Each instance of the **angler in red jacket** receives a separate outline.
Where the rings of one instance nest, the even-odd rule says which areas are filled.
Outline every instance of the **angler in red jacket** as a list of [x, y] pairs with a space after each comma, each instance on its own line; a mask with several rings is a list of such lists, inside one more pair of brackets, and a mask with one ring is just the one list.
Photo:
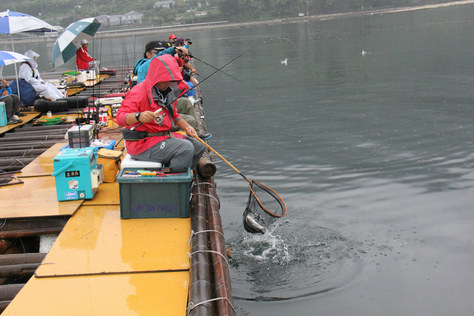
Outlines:
[[[124, 136], [127, 152], [134, 158], [138, 160], [153, 161], [159, 162], [171, 168], [195, 168], [205, 149], [203, 145], [193, 137], [197, 136], [194, 128], [181, 118], [176, 109], [176, 101], [183, 91], [177, 87], [177, 83], [183, 79], [180, 70], [173, 56], [169, 55], [163, 55], [153, 59], [150, 64], [148, 73], [145, 80], [129, 91], [117, 113], [117, 121], [119, 125], [125, 127]], [[180, 133], [174, 133], [170, 131], [175, 125], [185, 132], [187, 136]], [[130, 130], [135, 127], [134, 131]]]
[[94, 61], [95, 59], [91, 57], [87, 50], [89, 42], [85, 39], [81, 41], [81, 46], [76, 52], [76, 65], [79, 71], [80, 70], [85, 70], [89, 69], [89, 63], [90, 61]]

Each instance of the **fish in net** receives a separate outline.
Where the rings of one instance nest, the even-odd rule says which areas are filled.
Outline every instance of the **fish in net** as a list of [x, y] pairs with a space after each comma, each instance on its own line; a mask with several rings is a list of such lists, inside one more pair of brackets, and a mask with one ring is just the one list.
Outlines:
[[257, 181], [252, 181], [249, 185], [250, 192], [246, 208], [243, 214], [243, 225], [246, 230], [251, 233], [265, 233], [267, 227], [273, 223], [277, 219], [285, 216], [287, 211], [286, 204], [276, 191], [265, 185]]
[[259, 233], [264, 234], [266, 231], [266, 227], [272, 223], [277, 219], [285, 216], [287, 211], [286, 204], [276, 191], [265, 185], [257, 181], [251, 180], [244, 175], [235, 167], [209, 145], [200, 138], [196, 136], [196, 139], [217, 155], [249, 183], [250, 193], [246, 208], [243, 215], [243, 222], [245, 230], [251, 233]]

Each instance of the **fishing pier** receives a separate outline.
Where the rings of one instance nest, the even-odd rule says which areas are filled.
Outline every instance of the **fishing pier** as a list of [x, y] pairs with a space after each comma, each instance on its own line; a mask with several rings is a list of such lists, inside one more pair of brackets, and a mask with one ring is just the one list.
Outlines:
[[[0, 188], [0, 272], [0, 307], [3, 315], [186, 315], [236, 315], [233, 307], [227, 254], [219, 210], [220, 206], [215, 183], [212, 177], [216, 170], [211, 158], [210, 152], [206, 152], [192, 183], [190, 198], [190, 216], [185, 218], [156, 218], [120, 219], [119, 182], [101, 183], [93, 199], [58, 202], [55, 184], [53, 158], [68, 144], [63, 137], [79, 116], [76, 109], [53, 115], [67, 118], [61, 125], [39, 126], [36, 121], [47, 116], [31, 109], [24, 118], [23, 123], [0, 130], [0, 173], [2, 182]], [[121, 91], [127, 71], [118, 71], [90, 87], [84, 87], [76, 96], [87, 96], [93, 108], [95, 99]], [[125, 151], [120, 128], [111, 121], [109, 125], [100, 129], [98, 137], [116, 140], [115, 151]], [[196, 117], [204, 117], [203, 104], [195, 103]]]

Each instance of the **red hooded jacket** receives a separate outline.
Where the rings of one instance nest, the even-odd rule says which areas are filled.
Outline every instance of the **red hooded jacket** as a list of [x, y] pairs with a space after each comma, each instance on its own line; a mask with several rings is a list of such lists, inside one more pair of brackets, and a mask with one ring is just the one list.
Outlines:
[[80, 70], [89, 69], [89, 63], [90, 61], [94, 61], [95, 59], [90, 56], [87, 50], [81, 46], [76, 52], [76, 64], [78, 69]]
[[[154, 58], [151, 62], [145, 80], [134, 87], [128, 92], [117, 113], [117, 121], [119, 125], [129, 129], [139, 124], [127, 125], [125, 120], [127, 113], [132, 113], [148, 111], [153, 112], [163, 107], [153, 100], [152, 93], [153, 86], [159, 82], [170, 81], [181, 81], [182, 77], [179, 66], [173, 56], [165, 54]], [[149, 149], [170, 136], [154, 136], [147, 137], [138, 141], [126, 141], [127, 152], [131, 155], [137, 155]], [[163, 123], [160, 125], [153, 121], [143, 124], [135, 129], [138, 131], [145, 131], [149, 133], [157, 133], [169, 131], [173, 126], [170, 114], [165, 107], [161, 113], [164, 114]], [[176, 109], [176, 99], [173, 105], [174, 124], [181, 119]], [[177, 133], [172, 134], [178, 138], [184, 138], [183, 134]]]

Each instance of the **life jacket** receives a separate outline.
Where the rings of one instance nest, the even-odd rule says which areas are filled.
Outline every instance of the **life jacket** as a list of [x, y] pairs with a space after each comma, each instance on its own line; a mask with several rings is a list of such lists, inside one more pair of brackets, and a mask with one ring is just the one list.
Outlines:
[[27, 64], [30, 68], [32, 73], [32, 77], [36, 79], [38, 79], [38, 75], [35, 75], [35, 72], [31, 64], [27, 61], [26, 61], [21, 64]]

